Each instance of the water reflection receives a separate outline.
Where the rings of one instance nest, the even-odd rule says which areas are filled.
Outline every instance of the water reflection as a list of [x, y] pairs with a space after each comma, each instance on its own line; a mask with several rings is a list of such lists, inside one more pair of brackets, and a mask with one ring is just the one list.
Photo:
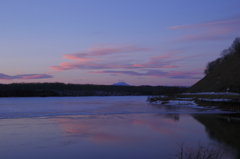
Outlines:
[[[168, 135], [174, 134], [175, 132], [179, 131], [179, 127], [173, 127], [174, 123], [178, 120], [175, 119], [180, 115], [176, 114], [172, 115], [162, 114], [152, 115], [154, 114], [135, 114], [115, 115], [111, 115], [96, 115], [76, 117], [75, 119], [67, 117], [58, 119], [58, 123], [59, 122], [66, 136], [71, 136], [81, 138], [86, 138], [90, 141], [94, 143], [135, 143], [139, 141], [147, 140], [152, 137], [148, 132], [159, 132]], [[157, 117], [161, 116], [161, 118]]]
[[180, 115], [176, 113], [172, 114], [167, 114], [163, 115], [167, 118], [175, 120], [173, 121], [178, 121], [180, 119]]
[[212, 114], [229, 113], [236, 113], [236, 111], [228, 109], [229, 110], [227, 110], [223, 108], [211, 106], [204, 106], [184, 105], [167, 105], [155, 104], [151, 104], [152, 107], [157, 111], [161, 111], [161, 113], [175, 113], [194, 114], [198, 113], [203, 114]]
[[[211, 141], [207, 135], [211, 130], [205, 132], [205, 128], [202, 124], [206, 125], [203, 121], [213, 120], [207, 116], [195, 116], [174, 114], [146, 114], [118, 114], [96, 115], [60, 116], [62, 117], [40, 118], [2, 119], [0, 124], [1, 128], [0, 143], [0, 153], [2, 158], [8, 158], [12, 159], [23, 158], [57, 158], [61, 159], [66, 158], [89, 158], [93, 159], [104, 158], [117, 158], [115, 159], [131, 158], [146, 159], [144, 158], [160, 159], [158, 158], [175, 159], [172, 155], [176, 153], [177, 143], [184, 141], [188, 145], [195, 147], [200, 140], [202, 143], [219, 142], [219, 140]], [[232, 131], [235, 130], [233, 124]], [[71, 153], [71, 157], [67, 156]], [[221, 136], [219, 138], [225, 138]], [[230, 130], [227, 126], [226, 128]]]
[[[12, 98], [9, 105], [5, 104], [1, 106], [1, 114], [4, 118], [0, 120], [1, 133], [0, 134], [0, 150], [1, 158], [15, 159], [22, 158], [32, 158], [36, 159], [49, 158], [56, 158], [61, 159], [70, 158], [72, 159], [85, 158], [97, 159], [102, 158], [112, 158], [116, 159], [131, 158], [144, 159], [148, 158], [155, 159], [175, 159], [172, 155], [176, 153], [177, 143], [184, 142], [188, 145], [193, 147], [197, 145], [199, 141], [209, 144], [209, 142], [218, 143], [223, 142], [239, 150], [237, 143], [239, 139], [237, 126], [231, 121], [223, 121], [216, 116], [219, 116], [214, 109], [205, 109], [188, 106], [170, 106], [150, 104], [145, 102], [146, 97], [114, 97], [104, 98], [90, 97], [88, 98], [45, 98], [38, 101], [34, 98], [23, 104], [18, 99]], [[207, 112], [208, 113], [215, 112], [215, 115], [200, 115]], [[232, 133], [226, 133], [223, 129], [226, 129]], [[10, 102], [6, 99], [5, 103]]]
[[229, 146], [237, 152], [238, 152], [237, 158], [239, 159], [240, 157], [240, 114], [217, 114], [205, 115], [201, 114], [203, 115], [194, 115], [195, 120], [196, 119], [205, 126], [205, 130], [209, 137], [214, 140], [220, 143], [223, 143]]

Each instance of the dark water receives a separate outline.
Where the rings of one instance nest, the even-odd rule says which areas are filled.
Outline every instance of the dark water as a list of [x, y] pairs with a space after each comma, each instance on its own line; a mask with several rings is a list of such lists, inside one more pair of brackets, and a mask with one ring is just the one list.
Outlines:
[[6, 159], [29, 158], [39, 159], [46, 158], [55, 158], [62, 159], [69, 158], [73, 159], [78, 158], [95, 159], [126, 159], [130, 158], [143, 159], [149, 158], [154, 159], [173, 159], [179, 150], [178, 144], [184, 142], [186, 147], [197, 147], [199, 142], [205, 145], [211, 144], [225, 146], [224, 158], [229, 159], [239, 158], [240, 146], [240, 122], [237, 118], [239, 114], [235, 114], [212, 108], [207, 108], [192, 106], [166, 106], [146, 103], [146, 97], [68, 97], [64, 98], [0, 98], [0, 158]]

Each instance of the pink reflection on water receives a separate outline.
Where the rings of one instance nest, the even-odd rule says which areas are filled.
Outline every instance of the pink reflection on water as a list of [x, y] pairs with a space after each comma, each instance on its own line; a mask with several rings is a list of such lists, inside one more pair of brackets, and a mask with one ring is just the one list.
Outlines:
[[164, 134], [164, 135], [174, 137], [178, 136], [178, 133], [176, 132], [180, 132], [182, 131], [180, 127], [175, 126], [176, 124], [176, 120], [170, 119], [165, 119], [157, 120], [153, 118], [149, 118], [151, 119], [143, 120], [138, 120], [132, 121], [133, 124], [138, 125], [148, 126], [153, 132], [158, 132]]
[[137, 140], [135, 139], [136, 140], [132, 140], [134, 139], [127, 136], [123, 136], [116, 134], [112, 134], [100, 132], [98, 134], [97, 132], [94, 136], [90, 137], [90, 141], [91, 141], [96, 144], [107, 143], [114, 143], [112, 144], [116, 143], [114, 144], [119, 143], [129, 143]]
[[[111, 144], [123, 144], [121, 143], [129, 144], [133, 144], [144, 141], [151, 140], [157, 137], [163, 138], [167, 137], [172, 139], [180, 138], [183, 136], [182, 133], [188, 131], [186, 128], [178, 124], [180, 122], [170, 118], [166, 118], [158, 117], [148, 114], [149, 115], [143, 115], [128, 115], [119, 115], [119, 118], [112, 115], [106, 115], [108, 116], [99, 115], [93, 117], [80, 119], [63, 118], [59, 119], [61, 127], [62, 127], [63, 131], [66, 136], [78, 136], [78, 138], [85, 139], [95, 144], [102, 144], [106, 143]], [[189, 121], [184, 121], [185, 124]]]

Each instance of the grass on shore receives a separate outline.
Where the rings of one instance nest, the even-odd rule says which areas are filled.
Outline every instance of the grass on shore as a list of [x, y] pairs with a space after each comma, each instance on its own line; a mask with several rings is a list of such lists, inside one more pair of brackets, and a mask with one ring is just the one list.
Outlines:
[[177, 97], [182, 98], [200, 98], [215, 99], [231, 99], [236, 100], [236, 99], [240, 100], [240, 94], [236, 95], [230, 94], [180, 94], [178, 95], [177, 96]]
[[[197, 105], [202, 106], [215, 106], [226, 109], [236, 110], [240, 110], [240, 94], [177, 94], [179, 95], [169, 96], [160, 96], [148, 97], [147, 101], [151, 103], [161, 102], [161, 104], [168, 104], [170, 100], [181, 101], [194, 101]], [[213, 100], [215, 99], [221, 99], [219, 100]], [[223, 99], [225, 100], [220, 100]]]
[[223, 146], [219, 146], [214, 144], [211, 144], [205, 145], [200, 142], [199, 141], [198, 147], [194, 148], [191, 147], [191, 148], [185, 146], [184, 143], [182, 143], [178, 144], [179, 148], [179, 150], [175, 156], [176, 158], [181, 159], [220, 159], [222, 158], [225, 151], [225, 148]]

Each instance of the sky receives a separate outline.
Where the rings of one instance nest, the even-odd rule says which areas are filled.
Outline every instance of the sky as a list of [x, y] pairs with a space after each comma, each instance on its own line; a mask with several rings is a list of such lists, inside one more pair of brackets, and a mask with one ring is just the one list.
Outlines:
[[180, 1], [174, 0], [104, 0], [21, 0], [0, 0], [0, 83], [6, 84], [10, 83], [55, 82], [82, 84], [100, 84], [109, 85], [119, 82], [125, 82], [131, 85], [153, 85], [190, 86], [204, 77], [204, 70], [207, 63], [219, 57], [222, 50], [227, 49], [236, 37], [240, 37], [240, 0], [234, 0], [195, 0], [184, 0]]

